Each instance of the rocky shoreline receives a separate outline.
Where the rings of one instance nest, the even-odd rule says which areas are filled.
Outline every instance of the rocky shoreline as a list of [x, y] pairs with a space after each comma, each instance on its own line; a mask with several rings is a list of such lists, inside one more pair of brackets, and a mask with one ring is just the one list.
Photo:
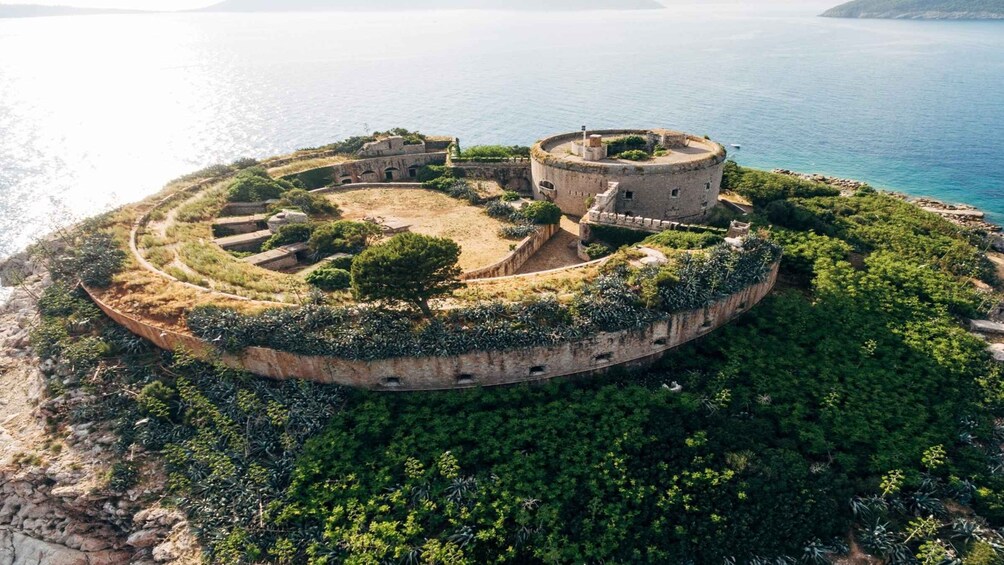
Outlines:
[[70, 372], [52, 359], [39, 363], [30, 349], [29, 335], [38, 318], [37, 298], [51, 282], [44, 264], [23, 254], [0, 263], [0, 272], [6, 272], [5, 282], [17, 282], [6, 301], [0, 302], [0, 565], [50, 564], [55, 565], [181, 564], [199, 563], [200, 551], [182, 512], [158, 505], [160, 485], [148, 481], [120, 494], [106, 488], [108, 471], [119, 458], [109, 446], [116, 440], [111, 431], [92, 424], [53, 427], [53, 415], [84, 399], [81, 389], [55, 396], [46, 393], [52, 383], [62, 383]]
[[[995, 251], [1004, 252], [1004, 233], [1001, 226], [988, 221], [984, 212], [973, 206], [963, 203], [953, 204], [927, 197], [914, 197], [904, 193], [889, 191], [888, 194], [919, 207], [929, 212], [937, 214], [949, 221], [964, 228], [985, 232], [990, 246]], [[817, 174], [802, 173], [785, 169], [774, 169], [772, 172], [805, 180], [822, 183], [840, 189], [842, 195], [848, 196], [862, 189], [874, 188], [867, 183], [861, 181]]]

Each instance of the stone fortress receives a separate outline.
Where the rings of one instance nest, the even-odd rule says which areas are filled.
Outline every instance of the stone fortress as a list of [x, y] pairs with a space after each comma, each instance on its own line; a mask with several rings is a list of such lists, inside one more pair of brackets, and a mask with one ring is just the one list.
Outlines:
[[[574, 277], [600, 266], [606, 259], [586, 261], [581, 250], [591, 239], [591, 227], [600, 224], [649, 233], [686, 228], [706, 217], [717, 205], [726, 153], [719, 143], [670, 130], [647, 130], [608, 130], [552, 136], [535, 144], [529, 158], [473, 161], [462, 159], [457, 138], [428, 138], [420, 143], [392, 135], [367, 144], [351, 158], [319, 152], [269, 159], [262, 164], [271, 171], [298, 161], [317, 162], [332, 157], [331, 164], [322, 164], [282, 177], [301, 180], [313, 193], [329, 195], [342, 190], [425, 190], [416, 181], [422, 166], [444, 164], [463, 178], [494, 181], [502, 188], [519, 192], [527, 199], [552, 201], [578, 225], [578, 260], [561, 268], [536, 272], [519, 270], [561, 230], [554, 224], [510, 247], [511, 253], [499, 262], [461, 276], [466, 285], [496, 284], [510, 280]], [[367, 361], [298, 354], [254, 346], [237, 353], [223, 353], [188, 332], [169, 327], [120, 307], [88, 289], [98, 306], [115, 321], [166, 350], [187, 350], [200, 357], [216, 359], [231, 367], [278, 379], [305, 379], [369, 389], [394, 391], [439, 390], [500, 385], [601, 372], [617, 366], [641, 366], [661, 358], [667, 351], [707, 334], [747, 311], [773, 290], [779, 265], [775, 261], [760, 282], [693, 310], [679, 311], [643, 328], [598, 334], [561, 344], [496, 351], [478, 351], [452, 356], [390, 358]], [[167, 197], [142, 212], [132, 229], [131, 248], [140, 268], [180, 285], [229, 300], [246, 298], [179, 280], [145, 259], [139, 240], [155, 217], [196, 198], [218, 180], [198, 182]], [[610, 153], [610, 147], [628, 138], [645, 156], [633, 161]], [[740, 249], [749, 226], [733, 223], [725, 241]], [[267, 209], [267, 203], [240, 205], [230, 214], [253, 213]], [[264, 217], [253, 217], [248, 229], [261, 229]], [[225, 206], [219, 221], [229, 221]], [[255, 302], [260, 305], [288, 306], [288, 304]]]
[[[683, 133], [662, 129], [647, 130], [608, 130], [557, 135], [538, 142], [532, 149], [531, 162], [534, 198], [554, 201], [567, 215], [586, 216], [592, 202], [604, 194], [604, 212], [654, 219], [684, 222], [701, 220], [717, 204], [726, 156], [725, 147], [712, 141]], [[645, 151], [653, 156], [643, 161], [633, 161], [609, 154], [610, 142], [629, 137], [640, 138], [645, 142]]]

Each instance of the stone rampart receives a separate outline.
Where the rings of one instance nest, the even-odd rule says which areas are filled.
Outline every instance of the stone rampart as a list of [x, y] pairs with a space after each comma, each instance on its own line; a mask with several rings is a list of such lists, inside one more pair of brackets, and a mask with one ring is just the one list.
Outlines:
[[508, 276], [514, 274], [549, 240], [560, 231], [560, 226], [555, 224], [541, 226], [537, 232], [526, 238], [506, 257], [494, 264], [471, 271], [465, 272], [460, 278], [465, 281]]
[[453, 356], [395, 358], [366, 361], [320, 356], [309, 356], [253, 346], [238, 354], [224, 354], [192, 335], [160, 327], [118, 311], [101, 301], [92, 290], [86, 289], [99, 308], [120, 325], [167, 351], [185, 350], [202, 359], [217, 360], [230, 367], [277, 379], [301, 379], [374, 390], [399, 391], [440, 390], [502, 385], [601, 372], [616, 366], [638, 366], [654, 362], [667, 351], [707, 334], [742, 314], [769, 294], [775, 284], [778, 267], [776, 262], [764, 281], [698, 309], [675, 313], [643, 328], [597, 334], [584, 339], [551, 346], [533, 347], [496, 351], [478, 351]]
[[384, 156], [351, 160], [336, 164], [310, 169], [281, 177], [286, 180], [299, 179], [309, 190], [332, 185], [408, 181], [417, 179], [418, 173], [422, 166], [446, 164], [446, 152], [435, 152], [433, 153], [416, 153]]
[[450, 166], [462, 172], [462, 176], [469, 179], [494, 181], [504, 189], [525, 194], [532, 194], [532, 185], [531, 164], [529, 158], [513, 158], [505, 161], [491, 162], [465, 161], [452, 159], [448, 162]]

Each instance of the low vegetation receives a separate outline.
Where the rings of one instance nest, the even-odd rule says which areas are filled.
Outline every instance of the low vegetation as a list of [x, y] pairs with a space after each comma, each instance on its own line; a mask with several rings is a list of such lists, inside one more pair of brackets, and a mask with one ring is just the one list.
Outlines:
[[231, 202], [261, 202], [280, 198], [286, 192], [294, 188], [290, 182], [283, 180], [277, 180], [268, 175], [264, 168], [258, 167], [252, 167], [238, 173], [227, 189], [227, 200]]
[[[307, 354], [368, 360], [555, 344], [603, 332], [639, 327], [674, 311], [696, 308], [762, 279], [783, 248], [782, 274], [787, 286], [727, 326], [675, 351], [650, 370], [543, 385], [391, 396], [301, 382], [276, 382], [160, 351], [107, 321], [74, 285], [92, 262], [91, 281], [123, 284], [120, 233], [75, 238], [68, 252], [52, 256], [54, 283], [39, 300], [40, 322], [31, 335], [36, 352], [66, 366], [73, 377], [48, 382], [48, 396], [68, 398], [52, 416], [54, 424], [92, 421], [115, 428], [117, 453], [163, 465], [167, 473], [165, 502], [187, 511], [213, 563], [806, 563], [824, 565], [852, 543], [889, 563], [990, 565], [1001, 562], [1004, 545], [1004, 371], [959, 321], [982, 313], [1000, 297], [976, 290], [973, 280], [999, 285], [985, 258], [981, 236], [873, 190], [840, 197], [831, 189], [730, 166], [731, 187], [755, 201], [755, 234], [741, 251], [720, 242], [721, 232], [669, 232], [644, 236], [647, 245], [697, 252], [673, 254], [667, 266], [637, 269], [623, 249], [602, 267], [602, 275], [521, 301], [488, 301], [420, 316], [412, 309], [311, 305], [249, 313], [215, 305], [193, 308], [186, 322], [194, 333], [232, 353], [254, 345]], [[117, 490], [137, 479], [133, 467], [120, 467], [108, 485]], [[330, 270], [355, 271], [361, 257], [332, 260]]]

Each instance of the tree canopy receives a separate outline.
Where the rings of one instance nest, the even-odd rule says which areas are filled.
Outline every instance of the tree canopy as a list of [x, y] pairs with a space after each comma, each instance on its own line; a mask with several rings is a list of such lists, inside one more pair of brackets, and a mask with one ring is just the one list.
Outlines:
[[362, 298], [378, 300], [400, 300], [415, 304], [427, 315], [432, 314], [428, 304], [429, 299], [447, 294], [460, 286], [458, 278], [461, 273], [459, 265], [460, 247], [452, 240], [412, 233], [404, 233], [395, 236], [386, 242], [366, 250], [353, 261], [351, 273], [353, 290]]

